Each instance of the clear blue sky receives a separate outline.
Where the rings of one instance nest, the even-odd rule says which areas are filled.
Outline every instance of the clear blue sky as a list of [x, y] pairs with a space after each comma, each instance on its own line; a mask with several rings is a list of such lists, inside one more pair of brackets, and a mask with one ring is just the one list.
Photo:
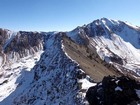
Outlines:
[[140, 0], [0, 0], [0, 26], [1, 28], [5, 28], [16, 31], [21, 30], [25, 30], [30, 31], [28, 30], [35, 31], [68, 31], [74, 29], [75, 27], [90, 23], [91, 22], [96, 19], [104, 17], [114, 19], [120, 20], [127, 21], [135, 25], [136, 25], [140, 26]]

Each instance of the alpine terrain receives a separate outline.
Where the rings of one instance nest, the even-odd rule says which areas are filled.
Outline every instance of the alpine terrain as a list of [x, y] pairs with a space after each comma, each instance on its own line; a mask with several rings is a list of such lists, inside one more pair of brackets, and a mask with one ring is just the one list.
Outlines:
[[[68, 32], [28, 32], [24, 31], [14, 32], [7, 29], [0, 29], [0, 105], [139, 105], [140, 103], [140, 27], [131, 25], [129, 23], [117, 20], [113, 20], [105, 18], [101, 18], [96, 20], [89, 24], [81, 26], [79, 26], [73, 30]], [[119, 101], [122, 99], [124, 101]]]

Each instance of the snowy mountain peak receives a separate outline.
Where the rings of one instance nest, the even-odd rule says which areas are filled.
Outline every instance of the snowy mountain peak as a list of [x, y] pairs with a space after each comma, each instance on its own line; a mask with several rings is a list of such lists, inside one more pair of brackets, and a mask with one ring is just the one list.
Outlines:
[[[137, 73], [135, 74], [136, 76], [140, 75], [139, 69], [140, 59], [139, 61], [140, 53], [139, 55], [140, 49], [140, 31], [138, 27], [137, 28], [131, 25], [131, 26], [127, 23], [120, 21], [105, 18], [99, 19], [98, 19], [87, 25], [82, 27], [78, 28], [75, 29], [70, 32], [68, 32], [68, 36], [70, 37], [76, 42], [80, 44], [85, 44], [85, 45], [94, 47], [101, 58], [107, 62], [113, 63], [114, 65], [114, 62], [118, 69], [119, 68], [121, 67], [120, 64], [122, 65], [123, 63], [123, 68], [129, 71]], [[121, 63], [118, 62], [122, 59]], [[117, 58], [118, 59], [114, 58], [115, 55]], [[122, 71], [122, 68], [121, 69]]]
[[91, 23], [87, 25], [92, 25], [90, 24], [95, 25], [93, 24], [98, 25], [105, 25], [109, 27], [124, 27], [126, 25], [130, 28], [137, 29], [135, 30], [140, 30], [140, 27], [133, 25], [130, 23], [126, 21], [124, 22], [125, 21], [115, 20], [106, 18], [103, 18], [95, 20]]

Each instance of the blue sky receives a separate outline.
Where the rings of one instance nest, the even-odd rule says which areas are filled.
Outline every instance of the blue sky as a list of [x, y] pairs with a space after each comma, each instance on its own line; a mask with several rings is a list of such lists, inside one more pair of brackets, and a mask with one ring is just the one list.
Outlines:
[[100, 18], [104, 17], [112, 19], [127, 21], [135, 25], [136, 25], [140, 26], [140, 0], [0, 0], [0, 26], [1, 28], [5, 28], [16, 31], [22, 30], [33, 31], [68, 31], [74, 29], [75, 27], [90, 23], [91, 22], [96, 19], [100, 19]]

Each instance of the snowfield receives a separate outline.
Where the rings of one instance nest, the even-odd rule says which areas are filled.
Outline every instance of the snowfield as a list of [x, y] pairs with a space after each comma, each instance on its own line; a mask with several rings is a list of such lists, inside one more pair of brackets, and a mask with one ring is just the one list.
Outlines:
[[[7, 105], [13, 101], [14, 97], [18, 95], [26, 89], [33, 80], [33, 76], [34, 76], [33, 72], [31, 71], [34, 66], [38, 60], [39, 60], [42, 53], [42, 51], [41, 51], [37, 53], [36, 52], [36, 56], [28, 55], [27, 57], [23, 58], [17, 62], [13, 62], [10, 66], [9, 69], [8, 69], [3, 72], [2, 70], [1, 73], [2, 77], [0, 79], [0, 101], [6, 100], [4, 99], [8, 97], [8, 101], [7, 99], [4, 103], [0, 103], [0, 105]], [[15, 94], [12, 94], [13, 93]]]

